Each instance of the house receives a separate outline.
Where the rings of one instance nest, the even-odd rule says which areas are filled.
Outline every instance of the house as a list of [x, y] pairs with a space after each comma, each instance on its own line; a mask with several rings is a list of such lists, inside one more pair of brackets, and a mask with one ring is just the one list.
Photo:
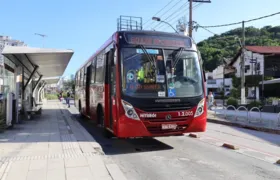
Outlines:
[[[279, 96], [279, 93], [280, 89], [278, 90], [274, 88], [269, 90], [269, 87], [265, 93], [265, 84], [270, 84], [272, 83], [265, 83], [267, 78], [271, 79], [275, 79], [280, 78], [280, 46], [245, 46], [245, 86], [248, 90], [247, 98], [254, 98], [259, 99], [261, 95], [262, 97], [271, 96]], [[232, 60], [228, 65], [235, 69], [235, 77], [241, 77], [241, 49]], [[272, 81], [275, 82], [280, 82], [278, 81]]]
[[232, 68], [230, 68], [226, 65], [230, 62], [224, 61], [224, 65], [221, 65], [217, 67], [212, 72], [208, 72], [204, 75], [206, 75], [206, 93], [208, 94], [209, 91], [211, 91], [215, 94], [219, 94], [222, 95], [221, 92], [224, 91], [224, 94], [227, 95], [229, 94], [232, 87], [232, 78], [231, 78], [228, 76], [226, 76], [232, 72]]

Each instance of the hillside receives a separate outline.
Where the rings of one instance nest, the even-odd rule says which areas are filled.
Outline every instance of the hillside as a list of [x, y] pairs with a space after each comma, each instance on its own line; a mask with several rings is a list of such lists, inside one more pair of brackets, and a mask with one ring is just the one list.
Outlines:
[[[242, 32], [242, 28], [237, 28], [218, 35], [213, 36], [205, 40], [198, 43], [198, 46], [202, 56], [204, 63], [204, 67], [206, 71], [211, 71], [221, 64], [223, 57], [228, 58], [233, 58], [236, 53], [240, 47], [236, 36], [241, 37]], [[266, 26], [260, 29], [253, 27], [247, 27], [245, 32], [246, 40], [246, 45], [272, 46], [280, 46], [280, 26], [276, 26], [274, 27], [270, 26]]]

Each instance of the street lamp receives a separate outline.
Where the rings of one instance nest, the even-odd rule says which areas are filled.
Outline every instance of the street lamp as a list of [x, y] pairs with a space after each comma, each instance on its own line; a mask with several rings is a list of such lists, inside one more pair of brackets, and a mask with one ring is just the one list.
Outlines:
[[34, 35], [41, 36], [43, 39], [43, 48], [44, 46], [44, 38], [48, 36], [47, 35], [36, 33], [34, 33]]
[[164, 23], [168, 25], [177, 33], [179, 32], [169, 23], [160, 19], [159, 17], [152, 17], [152, 20]]

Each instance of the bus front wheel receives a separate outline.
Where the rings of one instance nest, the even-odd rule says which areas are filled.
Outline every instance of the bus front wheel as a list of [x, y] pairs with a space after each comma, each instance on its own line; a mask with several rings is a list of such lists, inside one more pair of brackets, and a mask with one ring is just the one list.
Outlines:
[[103, 129], [102, 130], [103, 136], [107, 138], [112, 138], [113, 136], [113, 134], [108, 130], [107, 129], [105, 125], [104, 116], [103, 109], [99, 106], [97, 114], [98, 121], [97, 119], [98, 125], [99, 126]]

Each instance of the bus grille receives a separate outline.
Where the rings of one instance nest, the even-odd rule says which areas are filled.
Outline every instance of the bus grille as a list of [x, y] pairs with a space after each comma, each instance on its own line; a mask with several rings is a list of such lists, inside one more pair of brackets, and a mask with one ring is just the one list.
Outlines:
[[172, 118], [171, 120], [167, 120], [164, 118], [144, 118], [143, 121], [156, 122], [172, 122], [185, 121], [189, 120], [189, 117], [172, 117]]
[[188, 110], [192, 108], [191, 104], [165, 104], [161, 105], [150, 105], [150, 106], [148, 105], [141, 107], [138, 108], [146, 112], [158, 112], [175, 111], [184, 110]]
[[162, 130], [161, 125], [159, 126], [153, 126], [147, 127], [147, 129], [150, 133], [154, 134], [158, 134], [171, 133], [183, 133], [184, 131], [188, 126], [189, 125], [178, 125], [176, 129], [172, 129]]

